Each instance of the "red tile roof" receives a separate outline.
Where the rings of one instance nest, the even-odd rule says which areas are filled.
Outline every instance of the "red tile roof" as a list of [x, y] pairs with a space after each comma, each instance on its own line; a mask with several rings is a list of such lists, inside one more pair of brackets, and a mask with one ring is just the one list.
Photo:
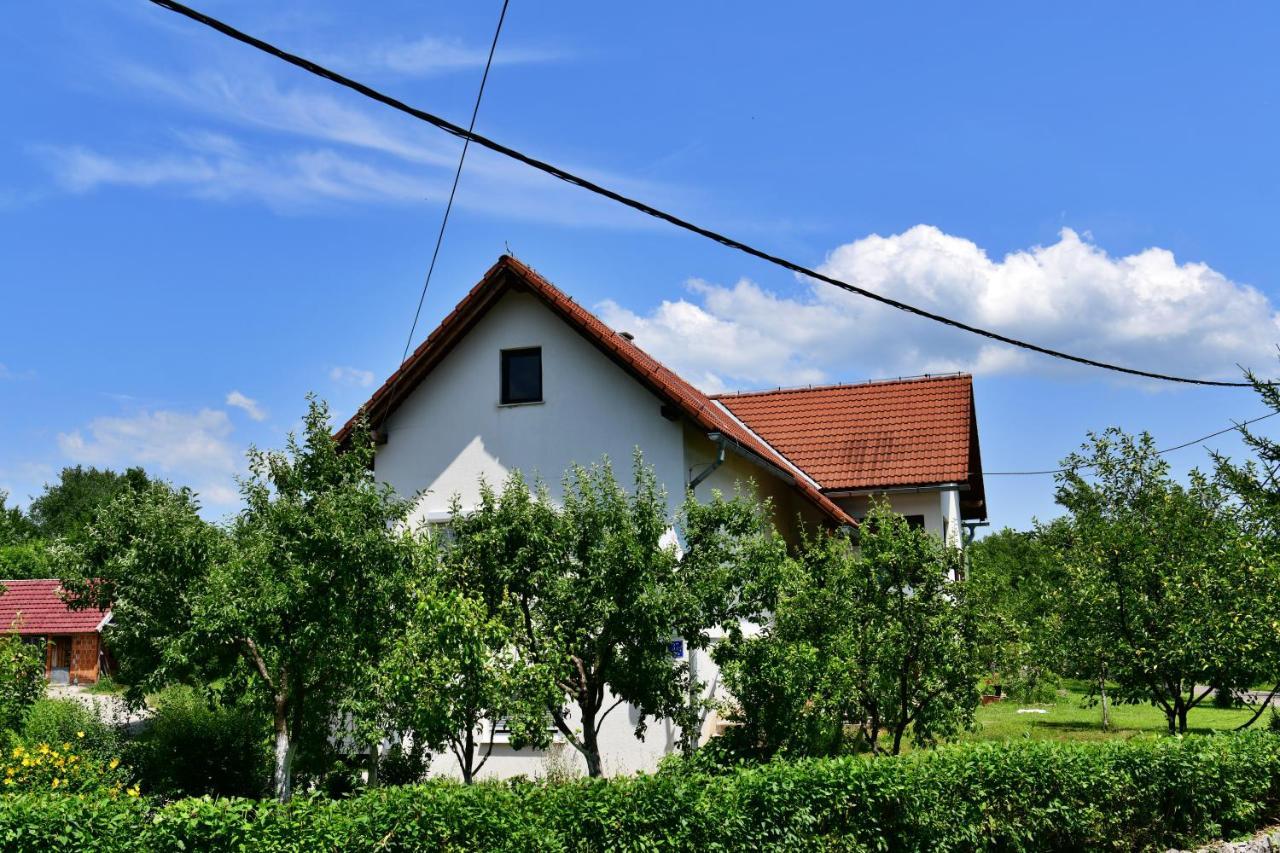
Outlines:
[[[746, 452], [766, 462], [827, 516], [844, 525], [853, 519], [821, 491], [835, 483], [928, 484], [966, 480], [967, 454], [977, 450], [969, 377], [949, 377], [933, 390], [920, 394], [919, 389], [900, 382], [719, 397], [720, 403], [697, 389], [603, 322], [522, 262], [504, 255], [416, 350], [373, 394], [362, 410], [376, 428], [383, 422], [499, 298], [510, 289], [531, 293], [650, 390], [704, 430], [719, 433]], [[356, 423], [354, 416], [334, 437], [345, 442]], [[802, 411], [807, 404], [817, 408], [807, 414]], [[923, 400], [931, 395], [940, 397], [932, 403]], [[869, 428], [875, 436], [862, 437]]]
[[72, 611], [63, 599], [60, 582], [54, 578], [33, 580], [0, 580], [4, 590], [0, 597], [0, 631], [7, 632], [13, 630], [22, 635], [41, 635], [91, 633], [97, 631], [107, 613], [95, 609]]
[[824, 490], [843, 491], [899, 486], [966, 482], [970, 476], [971, 427], [974, 416], [972, 381], [968, 374], [714, 396], [756, 433], [812, 477]]

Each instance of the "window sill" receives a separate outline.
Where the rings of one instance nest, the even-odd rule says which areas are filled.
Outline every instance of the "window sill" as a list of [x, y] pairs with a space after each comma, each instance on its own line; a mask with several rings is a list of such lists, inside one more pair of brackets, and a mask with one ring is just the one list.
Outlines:
[[514, 408], [545, 405], [545, 400], [538, 400], [536, 401], [506, 403], [498, 403], [496, 408]]

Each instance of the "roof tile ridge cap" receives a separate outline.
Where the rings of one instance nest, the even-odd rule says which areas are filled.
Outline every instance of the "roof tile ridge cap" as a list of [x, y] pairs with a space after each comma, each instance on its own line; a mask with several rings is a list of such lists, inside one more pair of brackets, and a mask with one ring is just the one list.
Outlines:
[[721, 401], [709, 396], [709, 401], [730, 418], [732, 423], [744, 430], [747, 434], [773, 453], [798, 475], [808, 484], [821, 494], [822, 488], [807, 472], [733, 413], [731, 409]]
[[881, 379], [872, 379], [846, 383], [830, 383], [818, 385], [792, 386], [747, 391], [719, 392], [708, 396], [714, 400], [723, 400], [744, 397], [753, 397], [828, 391], [848, 390], [891, 385], [911, 385], [946, 381], [967, 380], [972, 381], [972, 373], [958, 371], [953, 373], [937, 374], [929, 374]]

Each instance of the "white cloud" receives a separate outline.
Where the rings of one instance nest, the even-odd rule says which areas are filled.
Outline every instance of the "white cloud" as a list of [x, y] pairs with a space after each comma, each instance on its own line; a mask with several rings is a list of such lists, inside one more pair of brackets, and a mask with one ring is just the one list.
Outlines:
[[131, 416], [94, 418], [86, 427], [58, 435], [58, 444], [64, 455], [73, 463], [120, 468], [137, 465], [182, 485], [190, 485], [199, 492], [206, 505], [230, 506], [234, 501], [233, 477], [239, 469], [240, 454], [231, 444], [232, 423], [224, 410], [204, 409], [195, 412], [164, 410], [146, 410]]
[[225, 401], [226, 405], [241, 409], [254, 421], [263, 421], [268, 416], [259, 403], [236, 389], [227, 394]]
[[374, 374], [370, 371], [348, 366], [334, 366], [329, 373], [330, 379], [338, 384], [362, 387], [368, 387], [372, 385], [375, 378]]
[[[235, 77], [209, 71], [186, 75], [161, 73], [134, 65], [118, 70], [118, 82], [132, 94], [154, 94], [181, 108], [248, 131], [242, 138], [204, 130], [176, 134], [177, 144], [156, 150], [115, 153], [76, 144], [44, 145], [33, 149], [64, 189], [80, 193], [111, 186], [176, 189], [198, 198], [216, 201], [255, 200], [278, 210], [297, 211], [332, 202], [375, 204], [443, 203], [462, 143], [376, 106], [356, 106], [313, 88], [282, 87], [271, 77], [249, 70]], [[475, 145], [470, 150], [457, 206], [487, 215], [580, 227], [650, 229], [658, 224]], [[620, 190], [663, 203], [675, 203], [680, 195], [668, 186], [633, 180], [571, 165], [567, 167]]]
[[[411, 40], [401, 40], [368, 46], [358, 53], [349, 53], [330, 57], [327, 61], [353, 72], [384, 71], [405, 76], [425, 76], [484, 67], [488, 56], [488, 46], [467, 46], [459, 41], [427, 35]], [[549, 62], [562, 58], [561, 54], [550, 50], [500, 46], [494, 56], [493, 65], [498, 66]]]
[[[975, 243], [921, 224], [893, 237], [871, 236], [837, 247], [819, 269], [825, 274], [965, 322], [1058, 349], [1140, 368], [1212, 378], [1239, 378], [1238, 364], [1270, 373], [1280, 332], [1280, 313], [1263, 293], [1230, 279], [1203, 263], [1178, 263], [1169, 250], [1154, 248], [1116, 258], [1070, 229], [1063, 229], [1057, 242], [1011, 253], [995, 261]], [[1054, 361], [914, 317], [806, 278], [807, 291], [798, 297], [777, 295], [745, 279], [730, 287], [692, 281], [693, 298], [664, 303], [648, 315], [638, 315], [610, 302], [601, 306], [603, 320], [635, 334], [637, 342], [709, 391], [961, 370], [987, 374], [1077, 370]]]

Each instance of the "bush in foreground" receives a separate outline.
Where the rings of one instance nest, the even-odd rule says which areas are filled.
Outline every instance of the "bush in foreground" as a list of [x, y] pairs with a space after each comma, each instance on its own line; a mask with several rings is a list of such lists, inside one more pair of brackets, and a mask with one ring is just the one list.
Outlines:
[[269, 721], [254, 709], [222, 704], [186, 686], [180, 685], [164, 689], [153, 700], [154, 711], [145, 729], [125, 749], [126, 760], [135, 771], [148, 794], [169, 798], [202, 795], [255, 797], [267, 794], [265, 783], [270, 777]]
[[678, 762], [655, 776], [548, 784], [525, 782], [463, 786], [446, 782], [377, 790], [343, 801], [299, 798], [288, 804], [247, 800], [186, 799], [164, 805], [142, 798], [0, 796], [0, 844], [4, 849], [149, 850], [569, 850], [802, 849], [967, 851], [1156, 849], [1251, 831], [1275, 817], [1280, 803], [1280, 737], [1258, 731], [1241, 735], [1096, 743], [967, 744], [894, 758], [841, 758], [770, 764], [712, 777]]

